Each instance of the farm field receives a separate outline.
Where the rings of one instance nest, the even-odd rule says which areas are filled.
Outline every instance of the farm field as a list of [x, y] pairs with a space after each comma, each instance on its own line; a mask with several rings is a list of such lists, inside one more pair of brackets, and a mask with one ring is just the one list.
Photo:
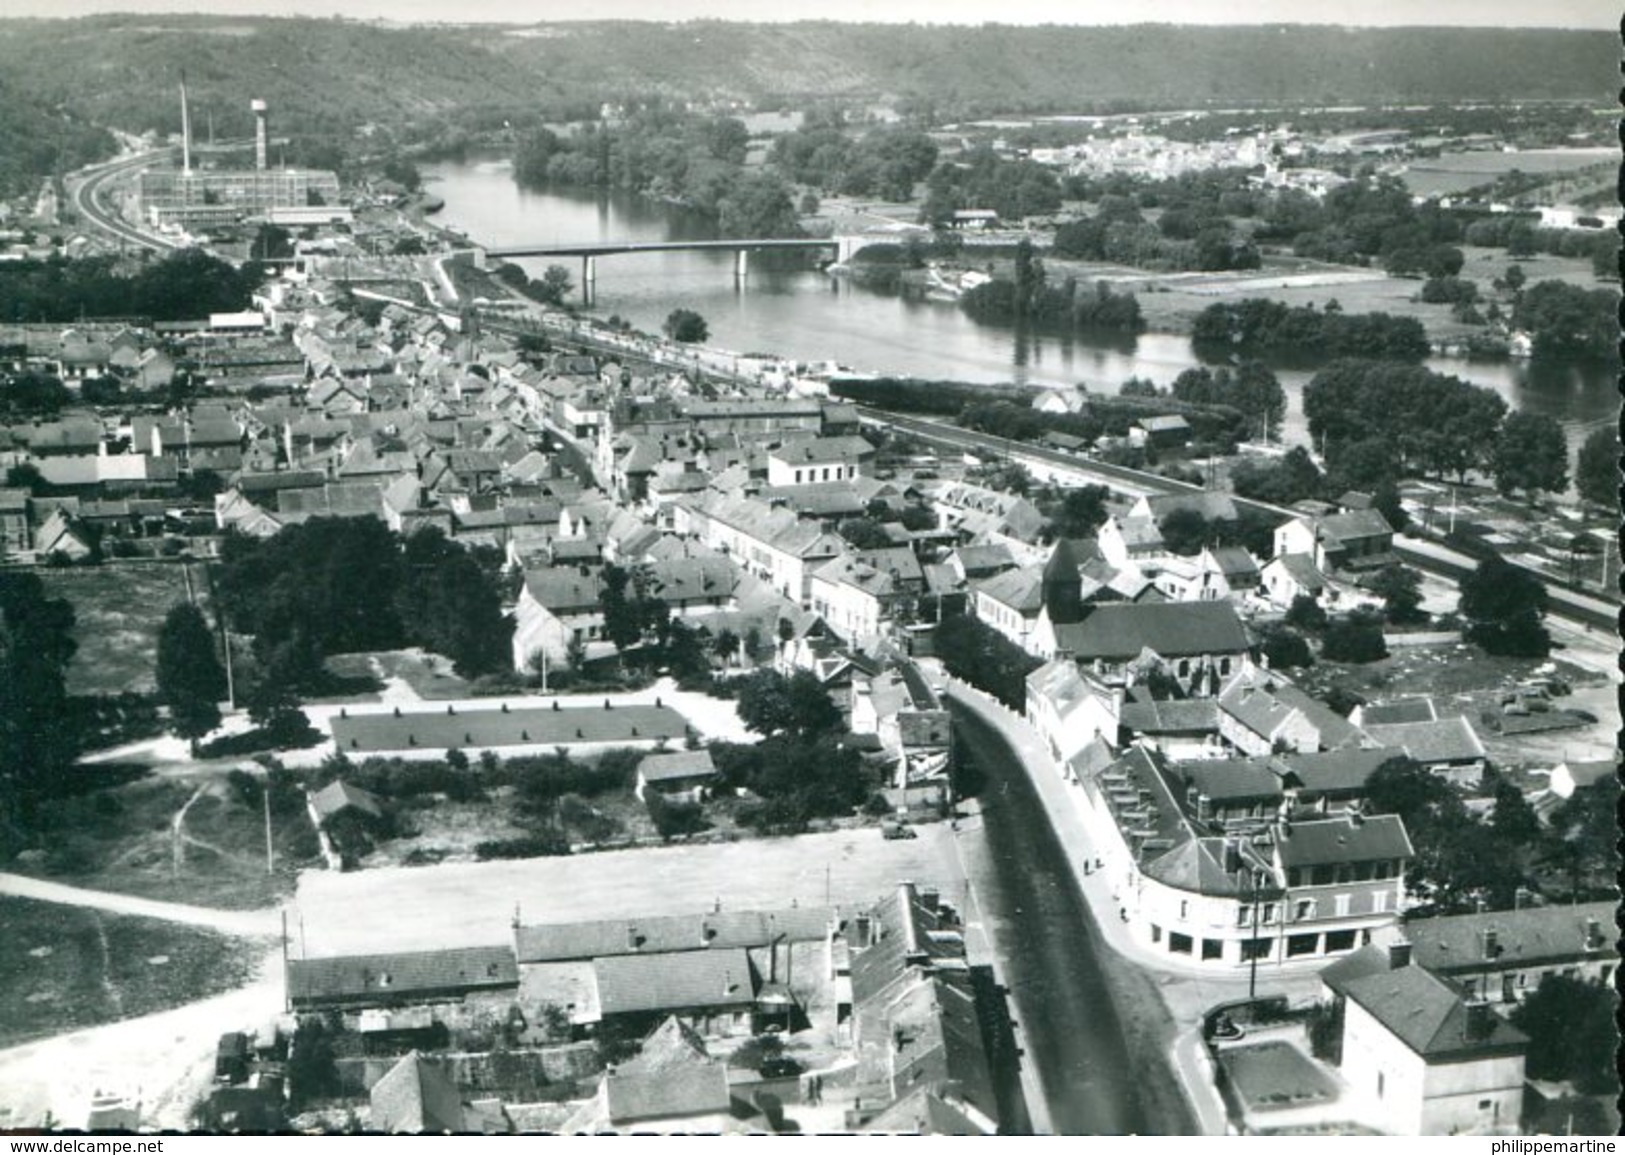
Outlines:
[[206, 605], [206, 589], [201, 567], [166, 563], [112, 564], [91, 567], [37, 570], [51, 595], [67, 598], [75, 610], [78, 649], [67, 673], [67, 690], [72, 695], [114, 694], [126, 691], [149, 692], [155, 688], [156, 636], [165, 616], [173, 606], [187, 599], [187, 572], [188, 568], [201, 605]]
[[1452, 194], [1489, 183], [1497, 177], [1515, 170], [1525, 174], [1543, 174], [1575, 171], [1616, 160], [1616, 149], [1546, 149], [1512, 152], [1480, 151], [1445, 153], [1433, 158], [1422, 158], [1412, 161], [1400, 176], [1411, 192], [1424, 196]]
[[213, 931], [142, 918], [7, 896], [0, 898], [0, 1047], [8, 1047], [28, 1039], [148, 1014], [236, 988], [248, 980], [257, 965], [256, 952], [245, 952], [238, 941]]

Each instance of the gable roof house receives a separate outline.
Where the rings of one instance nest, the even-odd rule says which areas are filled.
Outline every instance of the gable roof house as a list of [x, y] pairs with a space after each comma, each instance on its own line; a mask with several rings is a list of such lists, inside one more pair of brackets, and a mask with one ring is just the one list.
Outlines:
[[333, 1008], [356, 1009], [457, 1001], [474, 992], [517, 990], [519, 978], [512, 946], [503, 945], [402, 953], [288, 960], [287, 968], [288, 999], [294, 1011]]
[[603, 585], [600, 570], [584, 567], [542, 567], [526, 570], [516, 610], [512, 650], [515, 671], [524, 672], [530, 670], [533, 656], [539, 652], [545, 654], [545, 660], [556, 665], [566, 663], [572, 640], [584, 644], [599, 640], [603, 627], [601, 596]]
[[1297, 688], [1280, 674], [1250, 669], [1233, 676], [1218, 697], [1220, 737], [1245, 755], [1262, 755], [1279, 752], [1313, 752], [1367, 744], [1367, 736], [1328, 706]]
[[1316, 516], [1306, 514], [1277, 527], [1275, 531], [1275, 556], [1294, 553], [1309, 554], [1320, 572], [1333, 574], [1342, 571], [1367, 572], [1397, 563], [1399, 558], [1393, 551], [1393, 529], [1380, 512], [1374, 509], [1362, 509]]
[[925, 1133], [994, 1134], [1000, 1117], [989, 1058], [983, 1043], [975, 989], [970, 980], [962, 931], [934, 894], [904, 882], [849, 926], [850, 978], [857, 1101], [867, 1105], [849, 1112], [847, 1122], [850, 1129], [882, 1131], [913, 1130]]
[[1035, 633], [1033, 650], [1043, 656], [1069, 656], [1112, 686], [1132, 680], [1130, 667], [1149, 653], [1161, 661], [1189, 696], [1215, 696], [1226, 679], [1250, 665], [1250, 637], [1230, 602], [1110, 603], [1086, 606], [1080, 621], [1056, 623], [1048, 637]]
[[1325, 969], [1321, 980], [1342, 1010], [1340, 1073], [1370, 1110], [1369, 1123], [1382, 1132], [1395, 1135], [1518, 1134], [1523, 1105], [1527, 1037], [1493, 1011], [1487, 1002], [1466, 1000], [1451, 984], [1412, 961], [1407, 947], [1372, 947]]
[[400, 1059], [369, 1091], [370, 1110], [366, 1129], [389, 1134], [457, 1133], [464, 1130], [464, 1105], [461, 1093], [441, 1065], [430, 1061], [415, 1050]]

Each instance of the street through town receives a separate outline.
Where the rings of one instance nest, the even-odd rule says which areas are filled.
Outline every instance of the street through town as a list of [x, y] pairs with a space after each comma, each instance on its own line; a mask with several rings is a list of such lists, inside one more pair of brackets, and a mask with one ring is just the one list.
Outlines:
[[1029, 1052], [1039, 1074], [1055, 1131], [1062, 1134], [1129, 1133], [1194, 1134], [1197, 1129], [1165, 1057], [1173, 1029], [1150, 976], [1128, 965], [1105, 948], [1091, 912], [1073, 882], [1069, 864], [1026, 773], [1001, 735], [973, 714], [960, 708], [954, 711], [959, 756], [985, 776], [979, 803], [992, 869], [976, 882]]

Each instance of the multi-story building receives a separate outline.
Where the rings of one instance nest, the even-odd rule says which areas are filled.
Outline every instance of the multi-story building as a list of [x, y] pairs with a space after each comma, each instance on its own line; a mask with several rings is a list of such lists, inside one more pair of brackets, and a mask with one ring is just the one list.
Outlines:
[[172, 225], [195, 227], [233, 223], [247, 217], [266, 214], [273, 209], [334, 204], [341, 194], [337, 175], [330, 171], [294, 168], [274, 169], [188, 171], [154, 170], [139, 174], [138, 192], [142, 215], [154, 226]]

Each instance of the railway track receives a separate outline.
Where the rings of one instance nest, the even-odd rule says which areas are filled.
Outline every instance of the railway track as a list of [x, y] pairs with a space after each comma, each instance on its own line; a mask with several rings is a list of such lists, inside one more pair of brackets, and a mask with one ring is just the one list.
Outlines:
[[[1117, 492], [1132, 495], [1200, 492], [1202, 487], [1028, 443], [1017, 442], [932, 421], [888, 413], [859, 404], [860, 417], [866, 424], [893, 428], [939, 447], [1002, 456], [1018, 462], [1033, 461], [1106, 486]], [[1510, 562], [1541, 580], [1549, 592], [1548, 614], [1584, 626], [1612, 631], [1619, 626], [1620, 607], [1555, 584], [1534, 568]], [[1476, 558], [1417, 539], [1400, 539], [1395, 541], [1395, 553], [1416, 569], [1454, 585], [1477, 566]], [[1236, 505], [1285, 519], [1298, 515], [1286, 508], [1234, 496]]]

